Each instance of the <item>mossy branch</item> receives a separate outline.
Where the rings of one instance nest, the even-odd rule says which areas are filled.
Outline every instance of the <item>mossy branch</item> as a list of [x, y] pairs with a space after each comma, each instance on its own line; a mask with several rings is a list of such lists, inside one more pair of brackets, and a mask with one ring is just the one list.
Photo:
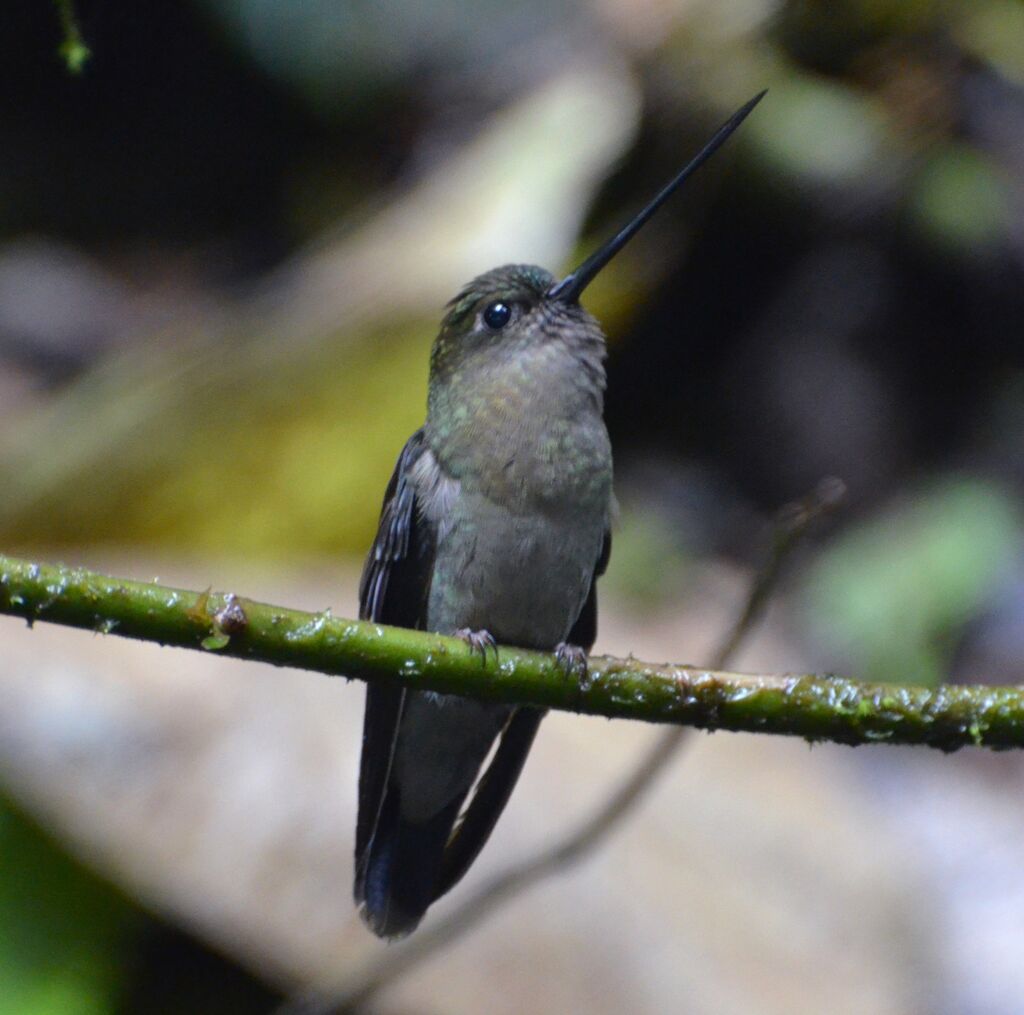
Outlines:
[[945, 685], [934, 689], [896, 684], [870, 684], [828, 675], [754, 675], [601, 656], [591, 657], [589, 678], [584, 684], [563, 672], [551, 655], [503, 647], [484, 661], [459, 639], [293, 610], [220, 593], [186, 591], [105, 576], [79, 568], [45, 565], [0, 555], [0, 611], [32, 622], [46, 621], [169, 645], [366, 680], [396, 681], [410, 687], [489, 700], [708, 729], [783, 734], [853, 745], [868, 743], [925, 744], [948, 752], [969, 744], [997, 749], [1024, 747], [1024, 692], [1023, 688]]

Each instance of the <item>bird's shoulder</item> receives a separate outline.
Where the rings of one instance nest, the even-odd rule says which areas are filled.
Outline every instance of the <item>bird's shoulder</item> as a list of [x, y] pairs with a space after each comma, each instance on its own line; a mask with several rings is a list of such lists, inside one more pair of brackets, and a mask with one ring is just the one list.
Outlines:
[[410, 437], [399, 456], [385, 493], [376, 535], [365, 562], [359, 589], [360, 616], [364, 619], [412, 627], [422, 624], [422, 608], [437, 540], [438, 511], [451, 495], [450, 487], [427, 442], [425, 431], [422, 427]]

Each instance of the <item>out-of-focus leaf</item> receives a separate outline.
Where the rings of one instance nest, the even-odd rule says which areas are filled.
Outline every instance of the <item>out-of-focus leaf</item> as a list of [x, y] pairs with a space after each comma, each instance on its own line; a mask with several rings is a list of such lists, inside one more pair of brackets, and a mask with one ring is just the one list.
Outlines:
[[0, 932], [0, 1015], [100, 1015], [113, 1010], [119, 986], [118, 966], [125, 937], [132, 923], [131, 906], [114, 890], [89, 874], [59, 851], [49, 840], [0, 800]]
[[955, 251], [970, 250], [992, 245], [1005, 236], [1012, 207], [1004, 177], [985, 155], [963, 144], [944, 148], [931, 159], [918, 179], [911, 195], [911, 210], [917, 223], [933, 242]]
[[792, 74], [771, 86], [771, 116], [751, 117], [748, 135], [769, 167], [800, 182], [841, 187], [863, 182], [884, 170], [889, 162], [886, 125], [880, 109], [871, 99], [833, 81]]
[[992, 0], [992, 2], [964, 4], [963, 17], [956, 21], [958, 37], [979, 57], [999, 69], [1000, 73], [1020, 84], [1024, 84], [1024, 5], [1017, 0]]
[[844, 665], [854, 666], [865, 679], [903, 680], [915, 683], [934, 683], [945, 676], [947, 648], [962, 626], [982, 604], [987, 592], [1021, 544], [1021, 520], [1012, 500], [998, 488], [971, 479], [944, 482], [852, 529], [827, 550], [808, 576], [803, 596], [809, 616], [821, 636], [835, 644], [843, 654]]
[[282, 3], [277, 0], [204, 0], [204, 4], [263, 68], [300, 89], [311, 102], [331, 112], [366, 101], [367, 93], [407, 81], [409, 74], [437, 64], [459, 75], [482, 74], [513, 52], [528, 49], [570, 19], [586, 18], [586, 8], [577, 0], [522, 0], [512, 5], [496, 0], [449, 0], [445, 3], [418, 4], [407, 0], [375, 0], [371, 3], [333, 0], [305, 0], [301, 3]]
[[671, 594], [677, 594], [688, 565], [692, 560], [676, 527], [670, 525], [664, 514], [647, 506], [647, 510], [624, 508], [614, 531], [614, 549], [603, 584], [619, 596], [641, 607], [666, 602]]

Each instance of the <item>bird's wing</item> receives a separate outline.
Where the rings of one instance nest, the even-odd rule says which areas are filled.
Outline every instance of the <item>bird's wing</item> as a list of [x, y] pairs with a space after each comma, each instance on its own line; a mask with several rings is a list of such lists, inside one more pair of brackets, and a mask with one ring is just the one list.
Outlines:
[[[435, 545], [435, 533], [417, 509], [416, 491], [409, 473], [426, 448], [422, 429], [409, 438], [398, 460], [385, 494], [377, 535], [366, 561], [359, 588], [360, 618], [408, 628], [423, 628]], [[385, 795], [405, 698], [405, 690], [371, 681], [367, 687], [359, 786], [359, 800], [356, 839], [356, 896], [360, 898], [368, 848], [375, 833]]]
[[589, 653], [596, 639], [597, 631], [597, 594], [596, 589], [597, 579], [605, 573], [611, 553], [611, 530], [606, 528], [600, 554], [595, 566], [594, 572], [587, 598], [581, 611], [567, 639], [568, 644], [582, 647]]
[[[474, 861], [489, 837], [516, 784], [544, 713], [537, 709], [521, 707], [515, 711], [507, 724], [491, 763], [478, 782], [472, 798], [459, 821], [446, 848], [434, 898], [439, 898], [456, 885]], [[567, 639], [569, 644], [580, 646], [589, 652], [596, 638], [597, 626], [596, 579], [605, 573], [611, 550], [611, 532], [607, 529], [585, 604]]]

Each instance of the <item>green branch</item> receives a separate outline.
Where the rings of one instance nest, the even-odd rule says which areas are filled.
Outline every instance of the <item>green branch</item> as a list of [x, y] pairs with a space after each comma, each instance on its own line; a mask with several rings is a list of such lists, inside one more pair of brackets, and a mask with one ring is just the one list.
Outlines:
[[832, 676], [800, 675], [787, 676], [751, 675], [601, 656], [591, 657], [589, 679], [583, 684], [563, 672], [551, 655], [506, 648], [483, 660], [458, 639], [294, 610], [211, 592], [197, 593], [99, 575], [82, 569], [43, 565], [0, 555], [0, 612], [34, 621], [46, 621], [169, 645], [366, 680], [392, 680], [409, 687], [509, 703], [519, 703], [605, 716], [734, 731], [784, 734], [854, 745], [875, 742], [923, 744], [948, 751], [970, 744], [998, 749], [1024, 747], [1024, 688], [947, 685], [934, 689], [893, 684], [868, 684]]

